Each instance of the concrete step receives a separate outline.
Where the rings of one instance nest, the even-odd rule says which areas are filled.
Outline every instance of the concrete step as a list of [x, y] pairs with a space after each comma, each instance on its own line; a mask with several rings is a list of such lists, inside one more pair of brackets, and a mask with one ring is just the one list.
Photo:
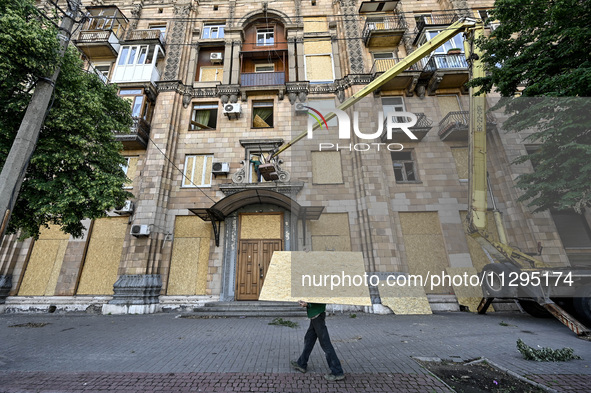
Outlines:
[[242, 312], [226, 311], [221, 312], [214, 312], [186, 313], [181, 315], [181, 318], [242, 318], [270, 318], [270, 319], [278, 317], [285, 319], [294, 318], [306, 318], [306, 314], [299, 312], [282, 312], [254, 311], [246, 313]]
[[291, 302], [269, 302], [247, 301], [236, 301], [232, 302], [215, 302], [207, 303], [200, 307], [193, 308], [193, 313], [185, 314], [182, 316], [189, 319], [191, 314], [195, 317], [243, 317], [306, 317], [305, 309], [301, 308], [297, 303]]

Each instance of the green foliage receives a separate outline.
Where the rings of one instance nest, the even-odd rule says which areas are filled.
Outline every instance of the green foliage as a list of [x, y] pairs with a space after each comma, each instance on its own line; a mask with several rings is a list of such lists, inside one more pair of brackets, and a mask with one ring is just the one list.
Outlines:
[[62, 230], [75, 236], [81, 236], [83, 228], [80, 220], [105, 216], [105, 211], [121, 204], [132, 195], [121, 188], [127, 179], [120, 165], [125, 162], [120, 153], [122, 146], [114, 139], [113, 132], [128, 130], [131, 123], [129, 104], [117, 96], [116, 86], [107, 86], [95, 75], [87, 73], [82, 69], [82, 63], [75, 49], [70, 47], [60, 62], [57, 49], [56, 29], [39, 17], [32, 1], [0, 0], [0, 104], [0, 167], [3, 165], [30, 100], [35, 81], [40, 77], [47, 76], [59, 63], [61, 70], [56, 85], [52, 103], [42, 128], [35, 152], [32, 157], [13, 212], [8, 230], [13, 233], [21, 229], [22, 237], [38, 236], [40, 227], [53, 223], [61, 226]]
[[540, 349], [535, 349], [525, 344], [521, 339], [517, 339], [517, 347], [519, 351], [523, 356], [525, 360], [544, 361], [550, 361], [554, 362], [561, 361], [566, 361], [574, 359], [580, 359], [582, 358], [574, 354], [574, 350], [570, 348], [553, 349], [548, 347], [544, 347]]
[[295, 328], [299, 326], [300, 325], [296, 322], [291, 321], [287, 320], [283, 320], [282, 318], [276, 317], [278, 318], [274, 318], [272, 322], [268, 323], [268, 325], [285, 326], [292, 328]]
[[[558, 0], [550, 2], [527, 0], [497, 0], [490, 19], [499, 21], [500, 25], [490, 37], [479, 40], [476, 44], [484, 50], [483, 61], [487, 76], [470, 81], [471, 86], [480, 86], [484, 92], [497, 91], [504, 97], [511, 98], [520, 89], [523, 97], [591, 97], [591, 57], [589, 53], [591, 9], [591, 2], [584, 0]], [[513, 116], [502, 127], [508, 131], [531, 133], [527, 140], [538, 145], [539, 149], [534, 155], [520, 157], [515, 163], [522, 163], [530, 159], [535, 165], [535, 173], [519, 175], [516, 185], [526, 192], [519, 200], [526, 201], [537, 211], [553, 208], [560, 209], [574, 209], [578, 212], [591, 205], [590, 126], [588, 110], [583, 109], [589, 101], [566, 100], [562, 101], [541, 100], [512, 103], [510, 99], [505, 110]]]

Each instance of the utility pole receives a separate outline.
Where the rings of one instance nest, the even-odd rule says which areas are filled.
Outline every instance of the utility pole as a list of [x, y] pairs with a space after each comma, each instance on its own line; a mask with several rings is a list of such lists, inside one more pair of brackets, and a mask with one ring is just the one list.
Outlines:
[[[35, 149], [41, 127], [44, 122], [46, 114], [60, 70], [58, 65], [51, 76], [38, 78], [34, 92], [5, 163], [0, 174], [0, 244], [1, 244], [21, 186], [32, 155]], [[64, 54], [70, 41], [72, 29], [81, 7], [80, 0], [69, 0], [67, 4], [67, 9], [60, 25], [58, 35], [60, 42], [60, 59]]]

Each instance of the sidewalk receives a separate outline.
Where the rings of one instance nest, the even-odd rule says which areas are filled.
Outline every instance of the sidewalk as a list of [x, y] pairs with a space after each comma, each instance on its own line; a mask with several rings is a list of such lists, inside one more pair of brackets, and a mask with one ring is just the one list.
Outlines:
[[[427, 316], [406, 316], [357, 314], [356, 319], [345, 315], [329, 316], [326, 323], [347, 376], [344, 382], [327, 382], [321, 377], [329, 370], [319, 346], [313, 351], [307, 375], [290, 370], [289, 360], [297, 358], [302, 348], [304, 334], [308, 324], [306, 318], [290, 318], [300, 326], [296, 328], [268, 325], [272, 318], [185, 319], [171, 313], [135, 316], [8, 314], [0, 314], [0, 392], [154, 392], [268, 391], [272, 392], [446, 392], [451, 390], [415, 362], [412, 357], [433, 357], [459, 361], [485, 357], [497, 365], [563, 392], [591, 392], [591, 342], [578, 339], [571, 331], [553, 319], [538, 319], [515, 313], [494, 313], [484, 316], [465, 313], [446, 313]], [[515, 347], [518, 337], [531, 346], [572, 347], [583, 359], [560, 363], [540, 363], [523, 360]]]

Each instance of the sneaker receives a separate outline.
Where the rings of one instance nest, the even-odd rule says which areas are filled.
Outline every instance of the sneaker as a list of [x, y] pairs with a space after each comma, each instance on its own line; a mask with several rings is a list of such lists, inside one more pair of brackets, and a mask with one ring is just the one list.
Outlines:
[[327, 374], [323, 377], [328, 381], [339, 381], [345, 379], [345, 375], [344, 374], [338, 375], [331, 374]]
[[298, 371], [302, 373], [306, 373], [307, 370], [299, 365], [297, 362], [298, 361], [291, 361], [290, 363], [293, 368]]

